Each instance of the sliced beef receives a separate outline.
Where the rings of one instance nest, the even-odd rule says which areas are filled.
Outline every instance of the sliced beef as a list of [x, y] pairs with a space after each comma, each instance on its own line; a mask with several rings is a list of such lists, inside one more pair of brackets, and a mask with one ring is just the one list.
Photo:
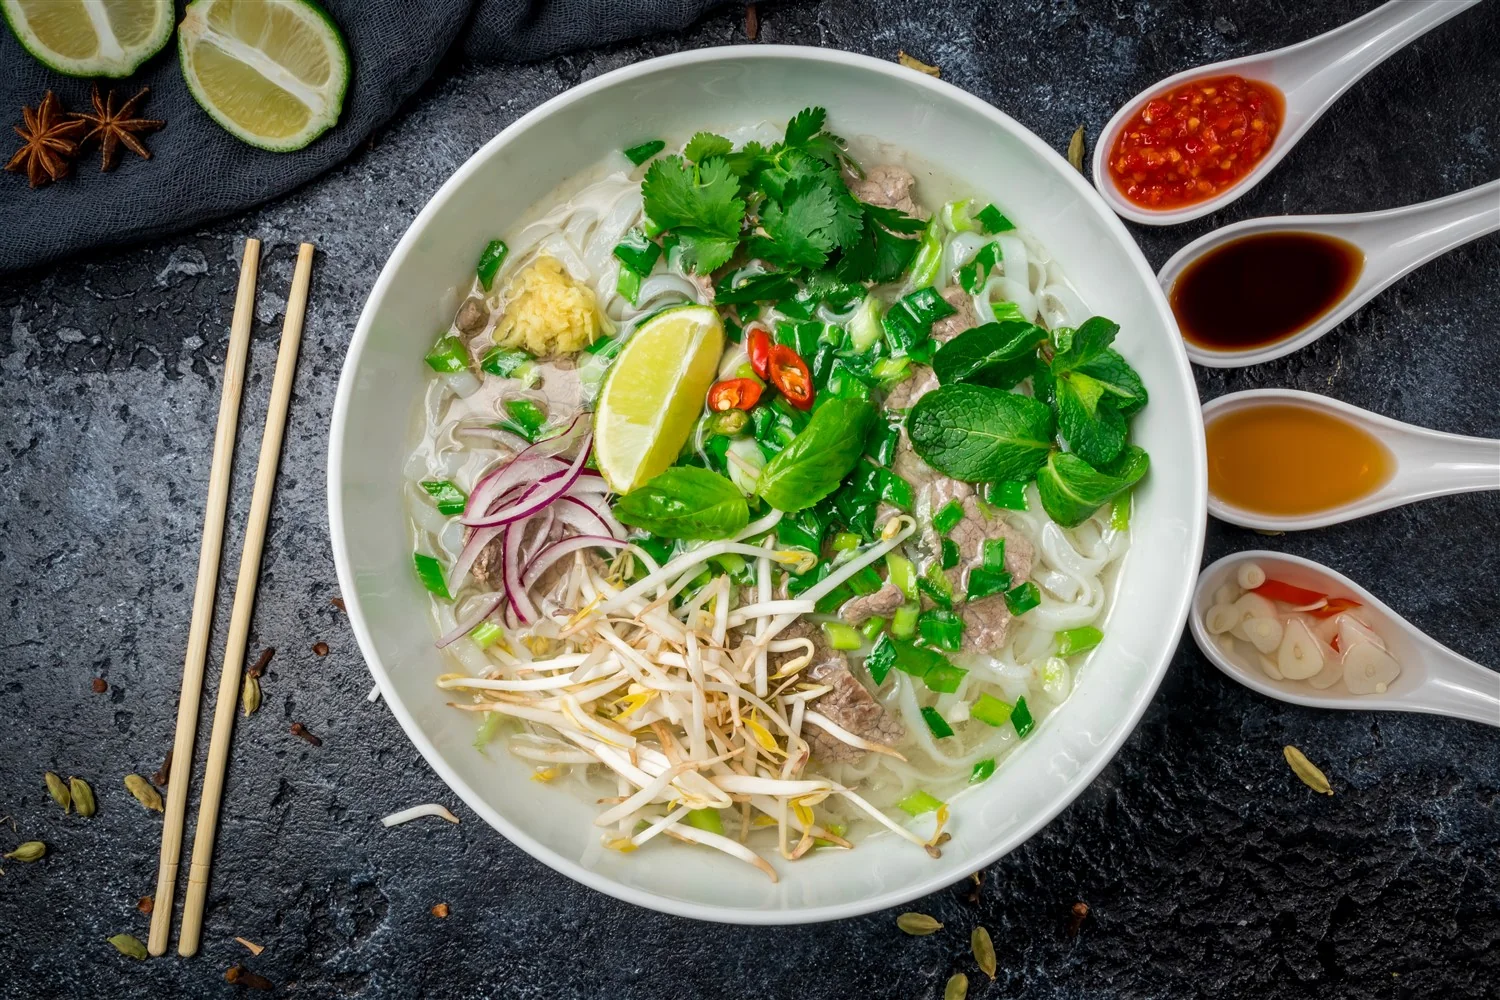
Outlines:
[[[1034, 560], [1033, 546], [1025, 537], [1005, 523], [1000, 514], [988, 518], [980, 509], [976, 498], [972, 493], [961, 500], [964, 516], [948, 535], [958, 548], [959, 563], [945, 573], [956, 595], [962, 595], [966, 589], [968, 572], [983, 563], [983, 547], [986, 540], [1001, 539], [1005, 540], [1005, 569], [1010, 573], [1013, 587], [1028, 579]], [[1004, 644], [1011, 617], [1001, 593], [973, 602], [964, 601], [955, 607], [965, 624], [962, 646], [964, 652], [989, 652]], [[940, 550], [941, 542], [929, 519], [922, 521], [923, 547], [929, 554]]]
[[855, 597], [845, 602], [839, 612], [840, 617], [850, 625], [859, 625], [874, 617], [888, 617], [904, 603], [904, 596], [901, 590], [893, 584], [887, 583], [874, 593]]
[[467, 339], [484, 330], [489, 324], [490, 316], [483, 300], [477, 296], [470, 296], [460, 307], [454, 319], [454, 325], [461, 335]]
[[887, 164], [871, 167], [863, 177], [850, 180], [849, 190], [858, 200], [877, 206], [897, 209], [910, 216], [926, 219], [927, 213], [913, 202], [911, 194], [915, 179], [910, 171], [896, 165]]
[[[828, 647], [824, 642], [822, 630], [810, 621], [800, 619], [778, 634], [778, 639], [809, 638], [814, 644], [813, 660], [801, 674], [813, 683], [830, 685], [832, 689], [809, 703], [809, 707], [824, 715], [840, 727], [868, 741], [894, 746], [905, 736], [904, 727], [897, 718], [886, 711], [850, 670], [845, 655]], [[813, 757], [827, 762], [850, 762], [862, 758], [866, 751], [842, 742], [816, 726], [804, 725], [802, 735], [809, 743]], [[787, 660], [801, 654], [798, 650], [786, 653], [772, 654], [772, 671], [776, 671]]]
[[939, 295], [956, 310], [954, 314], [937, 321], [933, 325], [931, 331], [933, 339], [942, 342], [947, 342], [962, 332], [980, 325], [974, 306], [972, 297], [957, 284], [952, 284], [945, 288]]
[[[471, 570], [476, 583], [485, 591], [501, 592], [504, 588], [503, 575], [503, 539], [497, 536], [481, 550]], [[557, 561], [543, 573], [531, 590], [533, 601], [541, 605], [560, 606], [567, 596], [564, 590], [564, 584], [575, 562], [572, 555]], [[585, 559], [595, 571], [602, 573], [606, 564], [591, 550], [585, 550]], [[547, 545], [569, 533], [555, 522], [547, 538]]]

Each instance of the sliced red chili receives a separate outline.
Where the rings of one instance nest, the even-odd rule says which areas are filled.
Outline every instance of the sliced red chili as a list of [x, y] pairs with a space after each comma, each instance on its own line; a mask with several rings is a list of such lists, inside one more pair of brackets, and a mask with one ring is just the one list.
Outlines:
[[1345, 597], [1333, 597], [1328, 600], [1325, 606], [1307, 612], [1315, 617], [1321, 619], [1329, 618], [1354, 608], [1362, 607], [1361, 603]]
[[1327, 599], [1326, 594], [1299, 587], [1277, 580], [1267, 579], [1260, 586], [1253, 588], [1253, 592], [1272, 600], [1300, 606], [1314, 603]]
[[1338, 634], [1335, 634], [1330, 641], [1331, 648], [1336, 652], [1341, 652]]
[[771, 346], [769, 356], [769, 378], [793, 406], [802, 410], [810, 409], [813, 401], [813, 386], [808, 366], [795, 350], [785, 345], [776, 344]]
[[711, 387], [707, 398], [709, 408], [717, 413], [732, 409], [748, 410], [755, 406], [762, 394], [762, 385], [755, 380], [748, 378], [735, 378], [717, 382]]
[[770, 336], [764, 328], [758, 327], [751, 327], [747, 335], [747, 350], [751, 366], [754, 372], [763, 379], [768, 378], [769, 372], [769, 358], [771, 346]]

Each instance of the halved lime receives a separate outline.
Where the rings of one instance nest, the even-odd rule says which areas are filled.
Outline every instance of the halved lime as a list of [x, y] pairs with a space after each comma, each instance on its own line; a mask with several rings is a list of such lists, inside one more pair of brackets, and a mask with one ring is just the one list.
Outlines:
[[200, 106], [224, 128], [251, 145], [277, 152], [301, 149], [338, 121], [350, 74], [350, 55], [336, 26], [323, 9], [306, 0], [196, 0], [188, 6], [177, 36], [184, 80]]
[[0, 10], [22, 46], [42, 63], [61, 74], [82, 77], [125, 77], [164, 47], [171, 35], [174, 17], [172, 0], [0, 0]]
[[723, 326], [714, 308], [704, 306], [687, 306], [665, 311], [642, 325], [622, 348], [601, 391], [594, 416], [594, 455], [600, 471], [613, 490], [623, 493], [662, 473], [677, 457], [702, 412], [707, 392], [714, 382], [723, 346]]

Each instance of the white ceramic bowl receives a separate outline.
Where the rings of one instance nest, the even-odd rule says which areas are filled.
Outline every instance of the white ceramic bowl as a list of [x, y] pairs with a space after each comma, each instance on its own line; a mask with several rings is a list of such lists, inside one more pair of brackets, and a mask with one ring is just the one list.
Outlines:
[[[1016, 847], [1064, 808], [1106, 764], [1133, 728], [1157, 687], [1179, 638], [1199, 566], [1205, 518], [1206, 474], [1199, 403], [1182, 343], [1154, 275], [1123, 227], [1076, 170], [1017, 122], [947, 83], [868, 57], [811, 48], [748, 46], [693, 51], [629, 66], [581, 85], [527, 114], [482, 148], [443, 185], [401, 239], [376, 283], [356, 329], [343, 370], [334, 412], [329, 455], [329, 495], [333, 551], [352, 627], [387, 704], [422, 755], [475, 813], [528, 853], [579, 882], [640, 905], [701, 919], [746, 923], [791, 923], [840, 918], [899, 904], [962, 878]], [[1104, 641], [1081, 672], [1077, 690], [988, 781], [957, 799], [951, 840], [938, 861], [890, 836], [874, 836], [848, 852], [824, 851], [796, 863], [775, 862], [784, 875], [779, 883], [718, 852], [662, 841], [627, 856], [601, 847], [593, 803], [527, 779], [531, 769], [501, 752], [486, 758], [472, 748], [474, 721], [448, 708], [432, 680], [446, 668], [429, 631], [425, 597], [411, 570], [409, 534], [399, 488], [418, 399], [429, 376], [420, 358], [452, 314], [479, 250], [566, 178], [647, 137], [786, 119], [810, 103], [826, 106], [833, 130], [914, 150], [979, 196], [992, 199], [1058, 257], [1092, 309], [1121, 323], [1118, 346], [1141, 372], [1152, 401], [1134, 423], [1135, 439], [1152, 454], [1153, 468], [1137, 497], [1133, 539]]]

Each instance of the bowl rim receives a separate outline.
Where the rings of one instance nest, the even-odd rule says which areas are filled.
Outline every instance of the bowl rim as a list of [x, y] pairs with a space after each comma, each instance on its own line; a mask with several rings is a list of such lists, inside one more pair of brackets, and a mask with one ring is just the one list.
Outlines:
[[[1165, 329], [1176, 332], [1176, 322], [1152, 268], [1120, 219], [1080, 172], [1028, 128], [994, 106], [952, 84], [871, 56], [839, 50], [787, 45], [740, 44], [701, 48], [648, 59], [610, 71], [553, 97], [515, 120], [473, 153], [431, 196], [391, 251], [362, 308], [343, 363], [331, 418], [327, 471], [330, 538], [338, 580], [356, 641], [384, 700], [409, 739], [435, 773], [474, 813], [531, 857], [575, 881], [617, 899], [668, 914], [712, 922], [748, 925], [790, 925], [850, 918], [895, 906], [931, 893], [964, 875], [936, 866], [932, 875], [854, 902], [789, 909], [764, 909], [707, 905], [657, 894], [622, 883], [565, 857], [513, 825], [449, 766], [443, 754], [430, 742], [395, 691], [364, 620], [347, 548], [341, 485], [345, 430], [356, 377], [373, 322], [369, 305], [385, 296], [399, 262], [412, 252], [427, 224], [446, 200], [498, 150], [535, 122], [623, 82], [667, 69], [726, 59], [831, 63], [889, 76], [932, 96], [957, 103], [986, 118], [1053, 165], [1078, 198], [1088, 204], [1125, 250]], [[1051, 805], [965, 861], [964, 870], [981, 870], [1032, 838], [1087, 788], [1132, 734], [1159, 687], [1175, 652], [1175, 644], [1162, 658], [1094, 759], [1062, 785]], [[1206, 520], [1207, 480], [1205, 461], [1196, 461], [1193, 495], [1197, 529], [1191, 533], [1192, 563], [1201, 563]], [[1175, 628], [1179, 645], [1193, 597], [1193, 581], [1186, 582], [1177, 604], [1163, 620]], [[1168, 350], [1187, 385], [1196, 386], [1181, 336], [1169, 338]], [[1191, 427], [1199, 456], [1204, 452], [1203, 422], [1194, 392]]]

